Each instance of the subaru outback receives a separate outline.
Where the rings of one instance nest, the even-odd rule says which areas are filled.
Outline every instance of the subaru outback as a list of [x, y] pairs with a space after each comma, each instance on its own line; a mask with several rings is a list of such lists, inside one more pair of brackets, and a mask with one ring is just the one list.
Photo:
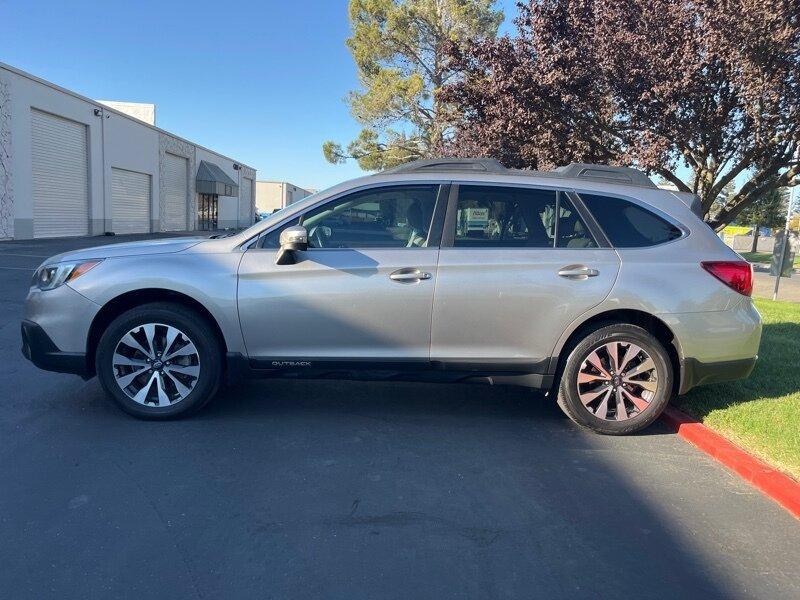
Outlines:
[[761, 320], [751, 301], [752, 269], [703, 222], [696, 196], [657, 188], [641, 170], [577, 164], [547, 172], [510, 170], [489, 159], [420, 161], [339, 185], [292, 204], [238, 234], [217, 239], [185, 238], [115, 244], [65, 253], [45, 261], [33, 275], [22, 326], [23, 354], [40, 368], [98, 378], [107, 395], [128, 413], [144, 419], [165, 419], [192, 414], [212, 398], [222, 384], [246, 377], [400, 380], [518, 385], [544, 391], [576, 424], [604, 434], [625, 434], [641, 429], [656, 419], [671, 399], [697, 385], [747, 377], [755, 365], [761, 334]]

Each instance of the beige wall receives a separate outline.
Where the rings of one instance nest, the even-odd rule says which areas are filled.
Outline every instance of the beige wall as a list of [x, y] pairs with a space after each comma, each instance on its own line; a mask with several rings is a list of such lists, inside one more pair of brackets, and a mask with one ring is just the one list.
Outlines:
[[293, 203], [311, 194], [313, 192], [287, 182], [273, 181], [256, 181], [256, 206], [258, 211], [269, 213]]
[[283, 184], [279, 182], [256, 181], [256, 203], [257, 211], [262, 212], [270, 213], [277, 209], [282, 208], [284, 200], [283, 191]]

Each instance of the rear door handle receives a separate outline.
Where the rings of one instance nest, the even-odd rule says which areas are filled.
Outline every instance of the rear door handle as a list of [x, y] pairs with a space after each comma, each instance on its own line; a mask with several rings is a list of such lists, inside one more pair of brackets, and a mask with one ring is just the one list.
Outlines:
[[570, 279], [584, 280], [590, 277], [594, 277], [599, 275], [599, 271], [588, 267], [584, 265], [568, 265], [559, 270], [557, 274], [562, 277]]
[[391, 273], [388, 277], [392, 280], [401, 283], [413, 283], [418, 281], [431, 279], [431, 274], [416, 268], [402, 268]]

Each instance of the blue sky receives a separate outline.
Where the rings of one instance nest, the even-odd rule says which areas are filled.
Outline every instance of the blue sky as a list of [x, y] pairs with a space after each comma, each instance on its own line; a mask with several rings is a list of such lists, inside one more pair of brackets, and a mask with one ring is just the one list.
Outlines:
[[[134, 2], [90, 2], [83, 0], [0, 0], [0, 61], [92, 98], [156, 103], [158, 126], [258, 168], [258, 179], [287, 180], [301, 186], [322, 188], [363, 173], [355, 164], [329, 165], [323, 158], [320, 147], [327, 138], [348, 143], [359, 131], [343, 100], [349, 90], [357, 87], [355, 67], [344, 42], [349, 34], [346, 0], [263, 0], [259, 2], [224, 2], [203, 0], [187, 2], [141, 0]], [[514, 0], [500, 0], [508, 20], [515, 15]]]

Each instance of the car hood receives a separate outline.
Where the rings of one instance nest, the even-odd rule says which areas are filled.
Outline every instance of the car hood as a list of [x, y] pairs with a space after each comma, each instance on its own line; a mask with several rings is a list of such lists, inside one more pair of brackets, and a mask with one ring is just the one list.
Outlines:
[[207, 237], [185, 237], [181, 238], [170, 238], [110, 244], [70, 251], [56, 255], [48, 259], [45, 263], [106, 258], [174, 253], [185, 250], [207, 240]]

